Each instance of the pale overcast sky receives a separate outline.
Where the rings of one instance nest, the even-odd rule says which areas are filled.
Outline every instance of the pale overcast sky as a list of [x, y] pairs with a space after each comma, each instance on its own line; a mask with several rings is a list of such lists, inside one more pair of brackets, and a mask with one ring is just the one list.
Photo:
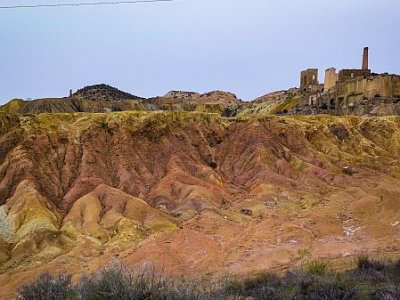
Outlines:
[[[172, 2], [125, 5], [70, 8], [0, 9], [0, 104], [14, 98], [62, 97], [68, 94], [69, 89], [77, 89], [90, 84], [106, 83], [139, 96], [148, 97], [162, 95], [171, 90], [186, 90], [204, 92], [215, 90], [231, 91], [244, 100], [251, 100], [268, 92], [298, 86], [300, 70], [312, 67], [319, 67], [321, 82], [326, 68], [333, 66], [337, 68], [360, 68], [362, 49], [365, 45], [370, 47], [370, 66], [374, 72], [400, 73], [400, 0], [177, 0]], [[94, 2], [90, 0], [0, 0], [0, 6], [25, 4]]]

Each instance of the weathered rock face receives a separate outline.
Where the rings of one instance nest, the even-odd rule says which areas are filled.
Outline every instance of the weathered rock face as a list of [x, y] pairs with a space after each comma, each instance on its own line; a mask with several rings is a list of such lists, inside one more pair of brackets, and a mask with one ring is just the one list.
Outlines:
[[[375, 118], [306, 116], [228, 119], [216, 114], [177, 112], [122, 112], [105, 114], [43, 114], [35, 116], [0, 114], [0, 264], [0, 297], [9, 297], [18, 285], [45, 269], [65, 269], [76, 274], [96, 269], [113, 256], [118, 256], [131, 265], [151, 261], [171, 272], [185, 274], [208, 272], [217, 273], [244, 273], [267, 268], [293, 266], [300, 262], [299, 249], [308, 248], [314, 258], [341, 259], [364, 250], [383, 253], [398, 253], [400, 178], [400, 117]], [[351, 168], [351, 173], [343, 172], [344, 168]]]
[[162, 97], [164, 98], [183, 99], [181, 100], [195, 99], [201, 96], [200, 95], [200, 94], [196, 92], [182, 91], [171, 91], [167, 93]]
[[228, 92], [218, 91], [214, 91], [202, 94], [194, 92], [175, 91], [171, 91], [158, 100], [160, 101], [180, 103], [185, 103], [189, 101], [199, 104], [236, 104], [240, 103], [240, 101], [235, 94]]
[[193, 92], [175, 91], [171, 91], [162, 97], [148, 99], [141, 101], [142, 106], [144, 110], [185, 111], [196, 111], [210, 113], [217, 113], [225, 116], [229, 116], [231, 111], [237, 114], [235, 111], [244, 103], [237, 98], [235, 94], [227, 92], [217, 91], [201, 94]]

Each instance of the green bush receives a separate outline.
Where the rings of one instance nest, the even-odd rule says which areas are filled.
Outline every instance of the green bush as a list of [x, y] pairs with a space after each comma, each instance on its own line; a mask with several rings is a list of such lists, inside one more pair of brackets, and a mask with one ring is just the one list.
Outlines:
[[357, 261], [357, 265], [358, 269], [365, 270], [372, 270], [381, 271], [385, 269], [385, 264], [382, 263], [378, 261], [372, 260], [371, 260], [367, 254], [362, 254], [358, 256]]
[[327, 263], [323, 261], [311, 261], [311, 262], [305, 265], [304, 268], [305, 273], [315, 275], [322, 276], [328, 274], [329, 271], [329, 267]]

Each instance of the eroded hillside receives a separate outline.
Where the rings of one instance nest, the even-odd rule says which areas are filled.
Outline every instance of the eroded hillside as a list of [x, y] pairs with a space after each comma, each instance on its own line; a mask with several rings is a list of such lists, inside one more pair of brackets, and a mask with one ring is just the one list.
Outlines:
[[0, 112], [9, 113], [15, 113], [27, 115], [46, 113], [75, 113], [79, 112], [98, 113], [103, 113], [125, 111], [155, 111], [159, 110], [168, 111], [194, 111], [210, 113], [218, 113], [223, 115], [236, 113], [243, 103], [233, 94], [228, 92], [214, 91], [202, 94], [192, 92], [172, 91], [161, 97], [156, 97], [145, 99], [117, 89], [105, 84], [99, 84], [85, 87], [72, 94], [68, 97], [58, 98], [45, 98], [26, 101], [21, 99], [14, 99], [3, 105], [0, 105]]
[[150, 261], [174, 274], [243, 274], [271, 268], [278, 269], [297, 265], [307, 257], [335, 260], [339, 266], [348, 258], [362, 251], [391, 255], [398, 255], [400, 220], [400, 117], [371, 118], [314, 116], [222, 118], [219, 114], [188, 112], [121, 112], [105, 114], [41, 114], [34, 116], [0, 114], [0, 298], [12, 295], [16, 287], [46, 270], [67, 270], [75, 274], [92, 271], [105, 264], [108, 259], [117, 256], [130, 266]]

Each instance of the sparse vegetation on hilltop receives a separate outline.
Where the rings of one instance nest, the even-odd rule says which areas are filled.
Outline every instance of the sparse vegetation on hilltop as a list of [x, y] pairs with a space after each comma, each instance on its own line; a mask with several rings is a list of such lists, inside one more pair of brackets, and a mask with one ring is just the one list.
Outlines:
[[108, 100], [137, 100], [142, 98], [120, 90], [116, 88], [106, 84], [98, 84], [94, 85], [83, 87], [85, 88], [80, 89], [72, 95], [72, 97], [81, 98], [85, 98], [91, 100], [107, 99]]

